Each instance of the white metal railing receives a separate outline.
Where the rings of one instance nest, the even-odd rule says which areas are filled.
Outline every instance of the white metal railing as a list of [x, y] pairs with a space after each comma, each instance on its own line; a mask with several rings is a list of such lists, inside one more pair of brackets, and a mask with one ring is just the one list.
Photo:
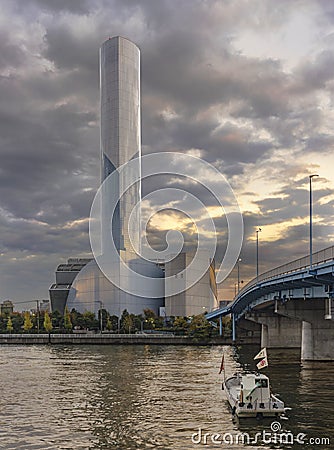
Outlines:
[[102, 333], [99, 332], [94, 334], [87, 333], [83, 334], [69, 333], [50, 333], [50, 335], [46, 333], [0, 333], [0, 339], [6, 338], [10, 340], [19, 339], [48, 339], [49, 337], [52, 339], [68, 339], [79, 340], [83, 338], [92, 339], [117, 339], [122, 338], [131, 339], [135, 340], [139, 338], [143, 338], [149, 340], [149, 338], [185, 338], [188, 336], [177, 336], [174, 334], [152, 333], [135, 334], [135, 333], [130, 334]]
[[[236, 298], [258, 283], [281, 275], [288, 274], [301, 270], [308, 268], [310, 265], [310, 257], [309, 255], [277, 267], [261, 274], [256, 278], [247, 283], [240, 291]], [[322, 264], [326, 262], [334, 260], [334, 245], [325, 249], [319, 251], [313, 254], [312, 259], [312, 267]]]

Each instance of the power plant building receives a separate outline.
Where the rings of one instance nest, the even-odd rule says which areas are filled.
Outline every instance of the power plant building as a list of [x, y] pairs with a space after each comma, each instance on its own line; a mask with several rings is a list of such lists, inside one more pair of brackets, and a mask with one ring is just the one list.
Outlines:
[[[119, 197], [110, 228], [119, 258], [114, 258], [111, 262], [113, 283], [104, 275], [95, 259], [70, 259], [68, 263], [58, 266], [56, 273], [56, 282], [50, 288], [51, 309], [63, 312], [66, 304], [70, 310], [74, 308], [80, 312], [89, 311], [97, 312], [101, 307], [119, 317], [126, 308], [130, 313], [139, 314], [146, 308], [150, 308], [158, 315], [160, 307], [164, 306], [165, 290], [163, 267], [141, 258], [136, 254], [140, 247], [140, 208], [134, 208], [141, 201], [141, 186], [140, 181], [132, 185], [120, 196], [122, 180], [114, 176], [112, 184], [103, 182], [121, 166], [131, 161], [135, 161], [134, 169], [139, 180], [141, 176], [141, 131], [140, 108], [140, 50], [134, 43], [122, 37], [116, 36], [104, 42], [100, 50], [100, 96], [101, 118], [100, 128], [102, 201], [101, 206], [102, 224], [101, 253], [108, 253], [108, 230], [102, 230], [108, 220], [109, 209], [108, 199]], [[145, 295], [133, 295], [130, 290], [123, 290], [116, 286], [130, 286], [134, 282], [122, 268], [119, 259], [135, 271], [155, 280], [153, 284], [145, 283]], [[194, 311], [200, 311], [200, 307], [209, 306], [203, 299], [196, 301], [194, 297]], [[184, 311], [191, 313], [190, 303]], [[102, 220], [104, 214], [107, 221]], [[171, 270], [168, 264], [167, 271]]]
[[181, 252], [165, 264], [165, 274], [166, 278], [165, 285], [165, 291], [167, 294], [170, 289], [170, 284], [177, 285], [179, 293], [172, 295], [166, 295], [165, 300], [165, 308], [166, 316], [178, 316], [187, 317], [204, 313], [210, 311], [217, 306], [217, 289], [216, 285], [214, 260], [210, 260], [207, 252], [202, 251], [199, 256], [208, 267], [207, 271], [203, 275], [199, 273], [199, 279], [195, 284], [186, 289], [188, 275], [193, 276], [196, 269], [192, 269], [192, 273], [189, 272], [189, 266], [194, 256], [193, 252]]

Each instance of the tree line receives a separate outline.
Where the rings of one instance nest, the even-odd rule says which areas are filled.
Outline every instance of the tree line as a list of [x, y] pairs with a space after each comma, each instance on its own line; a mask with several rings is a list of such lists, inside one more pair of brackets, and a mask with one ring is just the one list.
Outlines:
[[0, 315], [0, 333], [64, 333], [81, 332], [88, 331], [118, 333], [162, 332], [171, 332], [178, 335], [185, 335], [203, 337], [210, 337], [218, 334], [218, 328], [217, 323], [211, 323], [206, 320], [203, 314], [190, 317], [173, 317], [165, 318], [159, 317], [150, 309], [145, 309], [141, 315], [130, 314], [126, 309], [122, 313], [120, 317], [111, 314], [105, 309], [99, 310], [97, 316], [92, 312], [88, 311], [81, 313], [75, 309], [69, 311], [66, 307], [63, 315], [56, 311], [50, 313], [46, 311], [41, 311], [33, 313], [28, 311], [8, 313]]

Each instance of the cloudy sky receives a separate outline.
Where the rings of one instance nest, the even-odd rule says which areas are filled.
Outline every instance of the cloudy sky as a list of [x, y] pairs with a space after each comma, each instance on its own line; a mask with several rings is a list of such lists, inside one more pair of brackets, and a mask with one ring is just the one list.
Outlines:
[[[156, 151], [178, 151], [197, 155], [219, 168], [233, 187], [244, 217], [245, 235], [241, 258], [241, 277], [246, 281], [255, 275], [255, 231], [260, 225], [260, 271], [266, 270], [308, 253], [308, 174], [317, 173], [321, 176], [314, 181], [314, 250], [325, 248], [333, 242], [334, 162], [334, 2], [326, 0], [177, 0], [1, 0], [0, 38], [0, 213], [0, 300], [11, 298], [15, 303], [48, 297], [48, 287], [53, 281], [55, 267], [70, 256], [89, 256], [88, 219], [91, 203], [99, 184], [99, 99], [98, 48], [109, 36], [123, 35], [136, 42], [142, 50], [142, 149], [144, 154]], [[234, 289], [235, 273], [221, 287], [221, 298], [228, 298]], [[170, 229], [170, 222], [161, 218], [151, 223], [151, 229]], [[225, 225], [217, 220], [223, 234]]]

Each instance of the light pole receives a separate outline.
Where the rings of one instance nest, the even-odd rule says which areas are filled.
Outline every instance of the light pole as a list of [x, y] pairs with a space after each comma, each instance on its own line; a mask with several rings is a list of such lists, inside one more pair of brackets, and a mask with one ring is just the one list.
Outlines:
[[240, 287], [240, 263], [242, 260], [243, 259], [239, 258], [237, 264], [238, 281], [238, 288], [237, 292], [239, 295]]
[[37, 308], [37, 330], [38, 334], [40, 330], [40, 315], [39, 304], [39, 300], [36, 300]]
[[262, 231], [261, 228], [258, 228], [256, 231], [256, 278], [258, 282], [259, 270], [259, 240], [258, 233]]
[[100, 305], [100, 328], [102, 334], [103, 328], [103, 324], [102, 309], [102, 301], [99, 301]]
[[313, 238], [312, 221], [312, 178], [320, 176], [317, 174], [311, 174], [313, 175], [309, 175], [309, 208], [310, 218], [309, 222], [310, 226], [309, 231], [309, 236], [310, 256], [310, 270], [312, 270], [312, 266], [313, 260], [312, 262], [313, 245], [312, 240]]

